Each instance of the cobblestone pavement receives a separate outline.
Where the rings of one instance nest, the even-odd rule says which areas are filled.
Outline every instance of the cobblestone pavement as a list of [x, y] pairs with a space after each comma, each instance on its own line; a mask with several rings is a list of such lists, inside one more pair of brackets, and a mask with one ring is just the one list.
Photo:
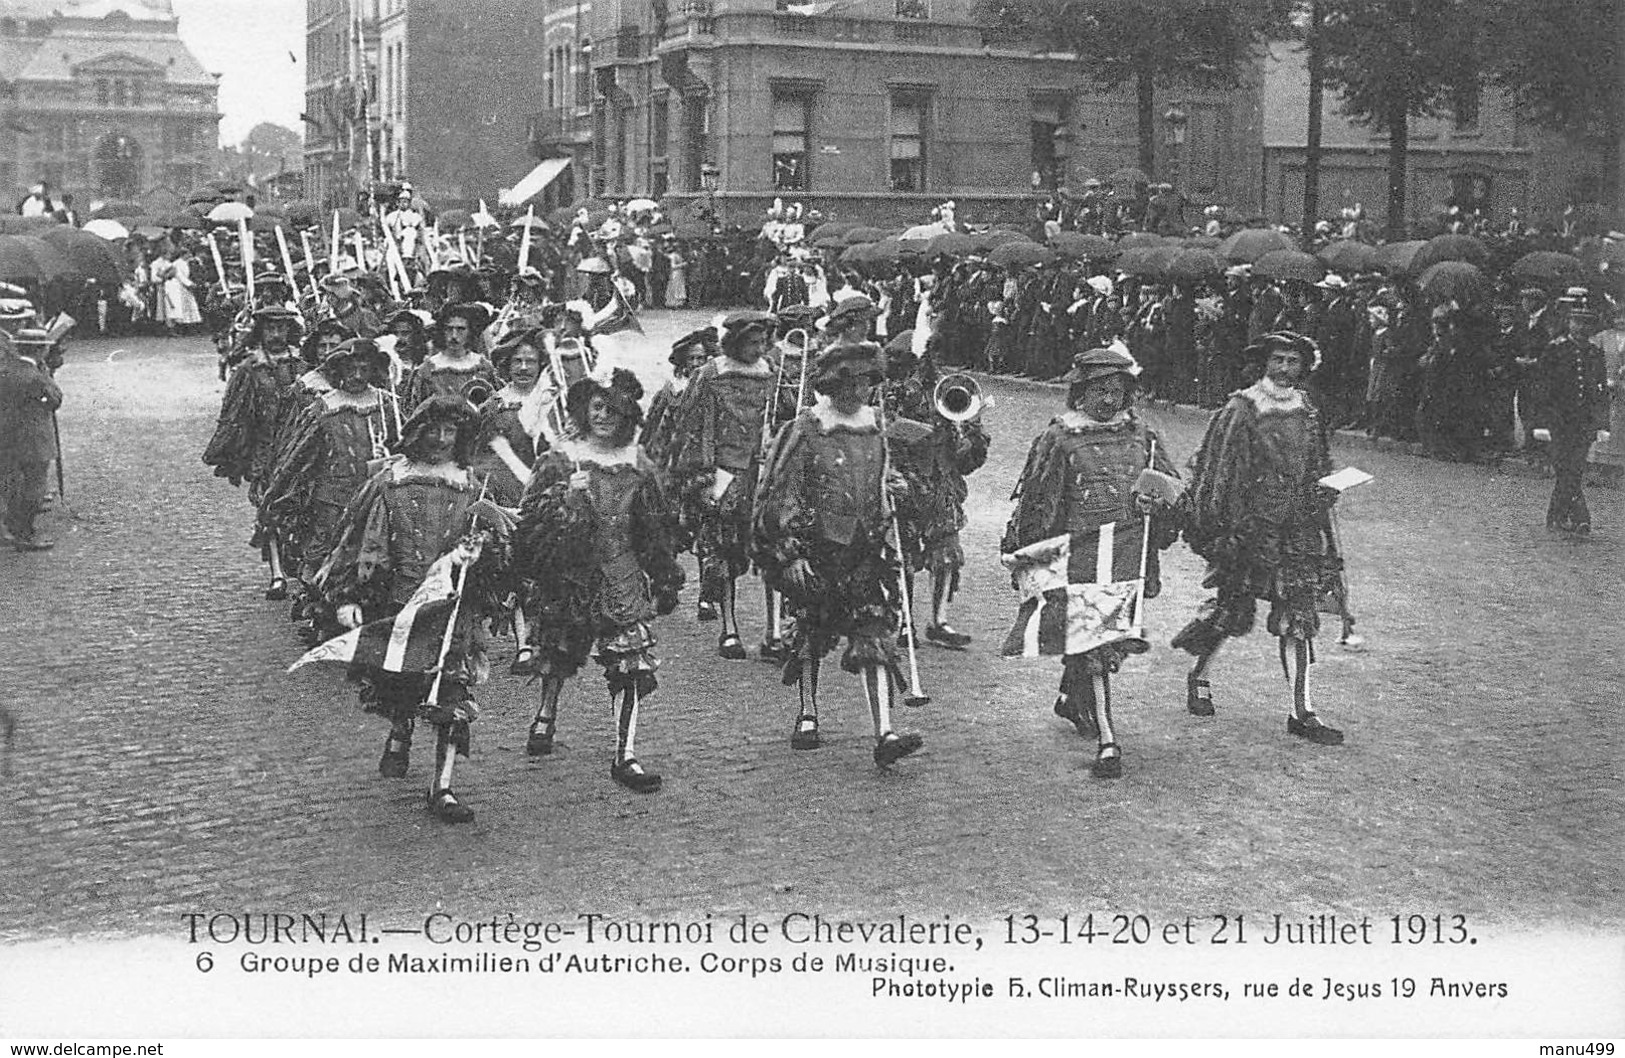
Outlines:
[[[1015, 604], [994, 554], [1028, 442], [1059, 405], [1056, 391], [994, 380], [993, 454], [973, 480], [966, 579], [955, 622], [977, 638], [969, 652], [928, 649], [920, 658], [930, 705], [898, 712], [899, 727], [926, 734], [926, 749], [885, 773], [873, 767], [860, 688], [844, 674], [826, 680], [826, 749], [791, 753], [792, 693], [766, 664], [717, 660], [713, 626], [694, 622], [692, 586], [677, 614], [661, 623], [662, 686], [640, 725], [640, 757], [667, 777], [663, 793], [637, 798], [608, 780], [613, 720], [600, 682], [583, 678], [566, 691], [558, 756], [532, 763], [522, 751], [534, 691], [502, 674], [483, 690], [472, 761], [460, 767], [458, 788], [480, 814], [472, 827], [443, 827], [424, 812], [425, 759], [401, 782], [376, 774], [384, 727], [359, 712], [336, 667], [283, 672], [300, 650], [249, 549], [247, 500], [199, 462], [223, 391], [204, 340], [79, 342], [62, 374], [68, 506], [47, 520], [60, 545], [48, 554], [0, 553], [0, 696], [21, 718], [0, 805], [0, 937], [176, 930], [183, 911], [359, 909], [401, 921], [433, 905], [518, 914], [934, 910], [981, 914], [1034, 911], [1463, 913], [1512, 926], [1618, 928], [1624, 919], [1620, 610], [1625, 597], [1625, 506], [1618, 491], [1590, 491], [1596, 534], [1585, 542], [1550, 537], [1542, 526], [1547, 483], [1385, 451], [1342, 453], [1378, 476], [1340, 507], [1364, 653], [1322, 642], [1313, 676], [1321, 714], [1349, 734], [1343, 748], [1316, 748], [1284, 734], [1287, 694], [1271, 641], [1260, 633], [1230, 647], [1215, 670], [1216, 719], [1194, 719], [1183, 708], [1185, 658], [1165, 645], [1200, 600], [1198, 562], [1180, 545], [1165, 560], [1166, 593], [1148, 609], [1156, 650], [1131, 661], [1117, 686], [1126, 777], [1106, 783], [1088, 776], [1093, 749], [1050, 713], [1059, 664], [995, 657]], [[1150, 412], [1181, 464], [1200, 436], [1199, 415]], [[668, 341], [704, 315], [652, 316], [650, 336]], [[746, 641], [760, 638], [760, 592], [743, 591]], [[511, 645], [497, 644], [496, 672], [505, 672]]]

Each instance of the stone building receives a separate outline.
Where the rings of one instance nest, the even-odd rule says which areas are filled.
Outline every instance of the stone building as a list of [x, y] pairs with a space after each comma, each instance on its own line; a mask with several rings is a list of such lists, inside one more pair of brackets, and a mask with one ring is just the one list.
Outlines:
[[217, 75], [207, 73], [181, 39], [169, 0], [0, 0], [0, 192], [11, 189], [14, 202], [35, 182], [47, 181], [55, 193], [72, 192], [81, 210], [95, 199], [141, 200], [182, 196], [208, 178], [218, 140]]
[[[1437, 215], [1452, 204], [1503, 219], [1515, 208], [1526, 218], [1559, 215], [1565, 204], [1605, 200], [1611, 158], [1533, 123], [1500, 91], [1487, 87], [1459, 99], [1440, 116], [1410, 120], [1407, 168], [1407, 220], [1413, 222]], [[1274, 222], [1296, 224], [1301, 220], [1307, 131], [1308, 74], [1302, 50], [1278, 43], [1271, 48], [1264, 64], [1262, 197], [1266, 216]], [[1340, 96], [1328, 89], [1324, 101], [1320, 191], [1321, 215], [1335, 218], [1341, 208], [1362, 204], [1366, 216], [1380, 227], [1387, 223], [1388, 141], [1385, 131], [1356, 123], [1342, 112]]]
[[544, 92], [543, 5], [518, 0], [307, 0], [306, 194], [325, 205], [347, 204], [357, 192], [377, 183], [408, 179], [419, 194], [438, 206], [496, 199], [499, 189], [514, 185], [535, 163], [530, 151], [532, 121]]
[[[552, 0], [549, 4], [549, 106], [540, 117], [539, 154], [570, 154], [586, 191], [613, 196], [646, 195], [713, 209], [727, 221], [757, 220], [774, 197], [803, 200], [829, 215], [893, 225], [922, 221], [935, 203], [954, 198], [966, 219], [1030, 219], [1036, 193], [1137, 162], [1137, 126], [1132, 95], [1099, 91], [1074, 59], [990, 43], [970, 18], [970, 0], [852, 0], [791, 4], [784, 0], [685, 0], [601, 3], [589, 9]], [[1163, 175], [1193, 199], [1257, 209], [1261, 103], [1255, 79], [1238, 90], [1165, 92], [1158, 101], [1159, 140], [1167, 161]]]

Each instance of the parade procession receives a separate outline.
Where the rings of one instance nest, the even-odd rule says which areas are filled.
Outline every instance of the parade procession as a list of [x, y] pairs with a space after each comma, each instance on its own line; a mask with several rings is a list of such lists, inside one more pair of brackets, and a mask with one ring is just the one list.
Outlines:
[[[1100, 4], [713, 5], [570, 14], [572, 54], [557, 3], [433, 16], [436, 36], [406, 63], [389, 49], [424, 5], [309, 0], [301, 133], [215, 150], [215, 81], [180, 40], [195, 16], [161, 0], [0, 0], [0, 181], [17, 185], [0, 226], [0, 770], [9, 938], [170, 928], [185, 913], [362, 908], [402, 929], [433, 911], [569, 915], [930, 914], [997, 919], [1004, 952], [1023, 950], [1022, 915], [1142, 910], [1153, 919], [1368, 913], [1585, 930], [1625, 928], [1619, 717], [1625, 558], [1625, 232], [1613, 152], [1556, 121], [1497, 65], [1470, 110], [1451, 86], [1374, 120], [1356, 59], [1404, 80], [1335, 34], [1379, 32], [1328, 0], [1323, 71], [1305, 57], [1310, 4], [1277, 36], [1254, 35], [1242, 77], [1105, 81], [1067, 29], [1068, 58], [1009, 44], [1078, 8], [1109, 22]], [[72, 84], [83, 119], [30, 104]], [[1330, 99], [1307, 128], [1302, 85], [1313, 72]], [[374, 83], [335, 72], [378, 51]], [[430, 74], [444, 51], [472, 64]]]

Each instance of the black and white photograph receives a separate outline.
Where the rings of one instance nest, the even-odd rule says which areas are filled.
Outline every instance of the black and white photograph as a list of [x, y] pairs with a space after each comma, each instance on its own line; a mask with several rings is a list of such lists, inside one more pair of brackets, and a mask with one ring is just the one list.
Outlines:
[[1220, 1039], [1293, 1054], [1308, 1040], [1491, 1054], [1614, 1055], [1625, 1012], [1625, 2], [1575, 0], [0, 0], [0, 1038], [10, 1054], [340, 1054], [369, 1039], [410, 1055], [542, 1040], [1123, 1040], [1156, 1054]]

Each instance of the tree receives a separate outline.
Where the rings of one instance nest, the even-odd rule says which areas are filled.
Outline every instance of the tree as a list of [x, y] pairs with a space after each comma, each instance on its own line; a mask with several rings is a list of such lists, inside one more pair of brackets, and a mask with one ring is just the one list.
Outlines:
[[1494, 0], [1487, 21], [1488, 54], [1486, 59], [1490, 80], [1508, 90], [1544, 126], [1620, 153], [1625, 135], [1625, 115], [1619, 102], [1625, 95], [1625, 82], [1621, 70], [1621, 41], [1625, 39], [1625, 7], [1616, 0], [1544, 0], [1536, 5], [1524, 0]]
[[1234, 85], [1255, 57], [1255, 45], [1284, 24], [1292, 5], [1284, 0], [977, 0], [974, 11], [992, 39], [1043, 45], [1046, 52], [1074, 55], [1093, 82], [1111, 91], [1132, 83], [1136, 98], [1140, 168], [1150, 177], [1156, 172], [1155, 88], [1175, 84], [1213, 87]]
[[1479, 82], [1487, 0], [1321, 0], [1323, 22], [1319, 33], [1326, 83], [1342, 93], [1344, 114], [1387, 132], [1389, 140], [1388, 231], [1390, 238], [1403, 239], [1406, 229], [1406, 177], [1410, 118], [1435, 115], [1460, 93], [1472, 90]]
[[255, 126], [237, 147], [221, 147], [216, 155], [214, 176], [256, 186], [284, 171], [299, 171], [303, 165], [303, 144], [300, 134], [281, 125], [265, 122]]

